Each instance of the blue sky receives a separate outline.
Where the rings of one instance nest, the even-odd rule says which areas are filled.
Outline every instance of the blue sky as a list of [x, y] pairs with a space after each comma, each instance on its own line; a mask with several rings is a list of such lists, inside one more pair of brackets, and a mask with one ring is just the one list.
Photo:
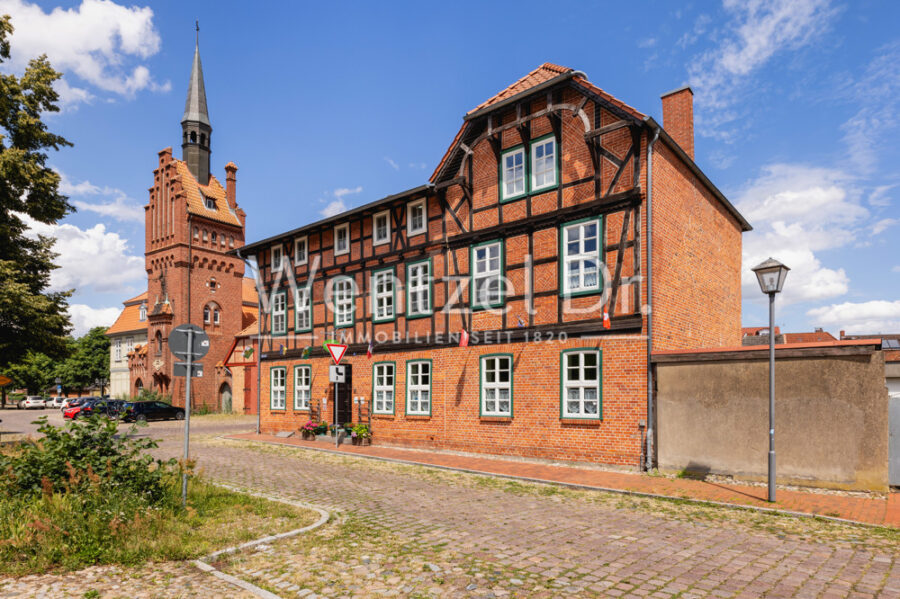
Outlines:
[[[900, 6], [891, 2], [774, 1], [577, 3], [556, 11], [544, 3], [294, 3], [156, 2], [145, 6], [96, 1], [58, 3], [0, 0], [0, 11], [14, 15], [13, 60], [2, 68], [20, 72], [27, 59], [44, 51], [62, 73], [63, 112], [48, 117], [49, 125], [76, 145], [50, 157], [79, 211], [54, 228], [35, 225], [35, 230], [57, 236], [61, 254], [53, 285], [76, 289], [71, 311], [78, 331], [114, 320], [123, 300], [143, 290], [143, 210], [159, 150], [177, 145], [194, 41], [193, 20], [200, 18], [201, 52], [214, 135], [213, 172], [221, 178], [227, 161], [238, 164], [238, 202], [248, 213], [248, 241], [317, 220], [326, 212], [351, 207], [424, 183], [455, 134], [465, 112], [544, 61], [583, 70], [595, 84], [662, 122], [659, 94], [689, 82], [695, 91], [696, 161], [756, 227], [743, 237], [746, 269], [772, 254], [793, 268], [780, 301], [778, 323], [790, 330], [900, 331], [900, 259], [892, 242], [900, 231], [900, 149], [893, 140], [900, 130]], [[744, 325], [764, 324], [767, 312], [755, 281], [744, 277]]]

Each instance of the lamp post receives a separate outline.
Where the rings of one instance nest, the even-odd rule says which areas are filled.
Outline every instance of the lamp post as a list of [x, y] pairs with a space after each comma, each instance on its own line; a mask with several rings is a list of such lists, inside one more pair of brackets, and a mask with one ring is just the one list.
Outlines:
[[774, 309], [775, 294], [781, 292], [789, 268], [771, 257], [751, 270], [756, 274], [762, 293], [769, 295], [769, 442], [768, 465], [768, 501], [776, 502], [775, 487], [775, 476], [774, 419], [775, 382], [774, 378], [775, 344]]
[[60, 377], [56, 377], [55, 379], [55, 383], [57, 388], [57, 398], [58, 400], [61, 396], [61, 383], [62, 381]]
[[100, 387], [100, 393], [102, 397], [104, 394], [103, 392], [108, 381], [104, 378], [97, 378], [99, 379], [95, 379], [95, 385], [96, 385]]

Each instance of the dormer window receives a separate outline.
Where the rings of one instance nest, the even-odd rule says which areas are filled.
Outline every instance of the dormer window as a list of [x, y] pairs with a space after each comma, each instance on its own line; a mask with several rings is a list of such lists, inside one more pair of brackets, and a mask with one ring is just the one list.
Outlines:
[[146, 304], [141, 304], [139, 310], [139, 319], [141, 322], [146, 321], [147, 317], [147, 308]]
[[216, 204], [214, 199], [210, 197], [206, 196], [204, 196], [205, 200], [205, 207], [209, 210], [215, 210], [216, 208]]

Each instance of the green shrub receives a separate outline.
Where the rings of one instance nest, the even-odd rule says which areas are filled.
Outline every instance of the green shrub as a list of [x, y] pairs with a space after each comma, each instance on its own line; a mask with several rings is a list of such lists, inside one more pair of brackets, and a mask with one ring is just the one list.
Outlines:
[[77, 493], [96, 486], [105, 492], [125, 489], [152, 504], [164, 496], [168, 476], [175, 463], [174, 459], [166, 462], [154, 459], [144, 451], [157, 447], [156, 442], [149, 439], [131, 438], [127, 435], [119, 435], [117, 423], [101, 417], [69, 422], [64, 428], [49, 425], [45, 416], [37, 420], [39, 432], [45, 435], [41, 440], [24, 442], [14, 454], [0, 456], [0, 497], [10, 498], [33, 497], [50, 492]]

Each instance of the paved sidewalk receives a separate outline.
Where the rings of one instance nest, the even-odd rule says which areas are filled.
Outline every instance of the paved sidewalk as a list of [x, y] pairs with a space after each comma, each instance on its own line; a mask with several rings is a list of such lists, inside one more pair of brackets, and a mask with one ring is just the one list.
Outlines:
[[762, 486], [730, 485], [687, 479], [679, 479], [577, 467], [510, 460], [499, 457], [474, 457], [441, 452], [373, 446], [362, 447], [343, 444], [337, 448], [332, 444], [313, 441], [304, 441], [297, 437], [283, 438], [265, 434], [246, 433], [229, 435], [228, 438], [258, 441], [386, 459], [519, 478], [576, 485], [604, 490], [636, 492], [646, 494], [780, 510], [843, 519], [889, 527], [900, 528], [900, 493], [892, 493], [882, 496], [847, 495], [779, 489], [777, 495], [778, 501], [773, 504], [766, 501], [766, 488]]

